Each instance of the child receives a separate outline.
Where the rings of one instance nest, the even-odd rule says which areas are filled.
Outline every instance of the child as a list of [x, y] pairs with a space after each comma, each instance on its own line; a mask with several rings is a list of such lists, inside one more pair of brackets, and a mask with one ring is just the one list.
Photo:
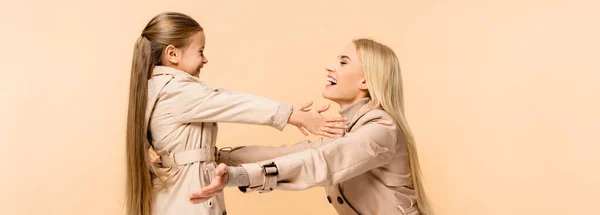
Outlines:
[[[205, 37], [202, 27], [189, 16], [179, 13], [162, 13], [153, 18], [146, 26], [135, 45], [131, 76], [127, 130], [127, 202], [129, 215], [170, 214], [190, 215], [207, 214], [226, 214], [223, 195], [218, 195], [203, 204], [190, 204], [188, 197], [189, 192], [199, 189], [211, 183], [215, 163], [217, 128], [217, 122], [225, 122], [268, 125], [281, 130], [288, 124], [296, 126], [306, 135], [305, 129], [317, 135], [329, 136], [343, 133], [342, 117], [326, 118], [319, 114], [326, 109], [305, 111], [310, 104], [298, 108], [265, 98], [248, 94], [212, 89], [199, 79], [201, 69], [208, 61], [204, 55]], [[168, 176], [166, 180], [159, 176], [157, 168], [149, 160], [148, 152], [151, 146], [161, 158], [162, 166], [161, 171]]]

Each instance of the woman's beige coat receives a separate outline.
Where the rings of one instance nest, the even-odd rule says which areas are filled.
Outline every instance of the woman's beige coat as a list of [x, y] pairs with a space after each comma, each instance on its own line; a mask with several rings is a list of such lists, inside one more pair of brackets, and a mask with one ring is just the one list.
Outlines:
[[[349, 119], [347, 133], [342, 137], [331, 139], [323, 139], [316, 141], [303, 141], [291, 146], [274, 147], [258, 146], [249, 146], [235, 149], [230, 151], [221, 150], [219, 161], [233, 166], [241, 164], [242, 167], [230, 168], [230, 172], [246, 171], [248, 174], [247, 181], [240, 184], [249, 184], [249, 187], [241, 190], [250, 191], [268, 192], [273, 189], [288, 190], [301, 190], [316, 186], [324, 186], [327, 194], [322, 200], [331, 203], [338, 213], [344, 215], [356, 214], [375, 215], [418, 215], [415, 193], [412, 187], [407, 150], [401, 130], [394, 122], [391, 116], [380, 108], [368, 108], [369, 99], [365, 98], [341, 110], [340, 114]], [[263, 169], [263, 165], [272, 163], [276, 165], [277, 169], [268, 166]], [[277, 176], [265, 177], [265, 172], [274, 174], [278, 172]]]

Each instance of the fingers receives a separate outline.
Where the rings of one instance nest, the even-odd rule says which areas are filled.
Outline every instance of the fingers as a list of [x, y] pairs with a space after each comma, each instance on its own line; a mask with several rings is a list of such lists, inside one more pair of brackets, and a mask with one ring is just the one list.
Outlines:
[[195, 199], [190, 199], [190, 203], [195, 204], [199, 204], [206, 201], [210, 199], [211, 198], [193, 198]]
[[313, 102], [311, 101], [308, 102], [303, 104], [298, 107], [297, 109], [304, 111], [307, 111], [304, 109], [310, 108], [308, 107], [312, 106]]
[[332, 136], [337, 135], [343, 135], [344, 133], [344, 129], [334, 129], [325, 127], [321, 129], [323, 132], [328, 134]]
[[342, 137], [348, 127], [347, 125], [340, 123], [326, 123], [325, 127], [329, 129], [324, 131], [330, 134], [332, 134], [336, 137]]
[[211, 195], [207, 195], [200, 197], [201, 196], [194, 197], [190, 197], [189, 201], [193, 204], [198, 204], [206, 201], [217, 195], [222, 192], [216, 192]]
[[211, 183], [210, 185], [203, 188], [198, 191], [195, 192], [190, 195], [190, 200], [192, 199], [205, 198], [209, 198], [213, 196], [222, 191], [223, 187], [220, 186], [214, 183]]
[[[226, 184], [226, 179], [223, 179], [227, 177], [226, 172], [226, 168], [225, 170], [221, 169], [221, 170], [216, 169], [215, 172], [216, 177], [215, 178], [212, 182], [212, 183], [205, 187], [191, 194], [189, 198], [191, 199], [204, 198], [208, 198], [213, 196], [222, 191]], [[220, 165], [216, 168], [224, 168], [222, 167], [226, 165]]]
[[216, 167], [214, 171], [215, 177], [211, 184], [191, 194], [189, 198], [190, 203], [194, 204], [198, 204], [204, 202], [223, 191], [228, 179], [227, 170], [227, 165], [222, 163]]
[[343, 122], [347, 121], [347, 118], [339, 116], [340, 117], [331, 117], [326, 119], [326, 122]]
[[215, 176], [219, 176], [218, 177], [222, 176], [227, 173], [227, 165], [223, 163], [220, 164], [216, 167], [214, 173], [215, 171]]
[[297, 127], [300, 131], [302, 133], [306, 136], [308, 136], [309, 135], [307, 131], [301, 126], [297, 126]]
[[348, 127], [348, 126], [342, 123], [339, 123], [329, 122], [325, 124], [326, 127], [334, 129], [347, 129]]
[[324, 137], [332, 138], [336, 137], [332, 134], [328, 133], [324, 131], [319, 131], [321, 132], [317, 132], [317, 135], [323, 136]]
[[324, 105], [316, 111], [318, 111], [318, 113], [320, 113], [324, 112], [328, 110], [330, 106], [331, 105], [327, 104], [325, 105]]
[[153, 164], [161, 164], [161, 160], [160, 157], [152, 147], [151, 147], [148, 149], [148, 153], [149, 157]]
[[189, 199], [191, 200], [198, 199], [207, 199], [212, 197], [213, 196], [203, 191], [199, 191], [190, 195]]

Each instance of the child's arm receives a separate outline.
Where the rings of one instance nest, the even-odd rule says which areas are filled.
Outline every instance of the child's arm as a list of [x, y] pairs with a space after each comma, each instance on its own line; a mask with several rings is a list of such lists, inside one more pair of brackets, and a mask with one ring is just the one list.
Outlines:
[[171, 113], [176, 120], [181, 123], [206, 122], [225, 122], [264, 125], [269, 125], [281, 131], [288, 123], [296, 126], [306, 135], [305, 129], [316, 135], [331, 137], [335, 135], [343, 134], [343, 129], [346, 127], [338, 122], [346, 121], [341, 117], [324, 117], [319, 113], [327, 109], [309, 111], [305, 111], [303, 107], [295, 109], [290, 105], [263, 97], [245, 93], [223, 90], [214, 90], [191, 79], [179, 79], [177, 78], [172, 80], [170, 84], [165, 87], [164, 103], [169, 106]]
[[190, 79], [181, 79], [175, 78], [165, 89], [167, 98], [163, 101], [170, 105], [171, 114], [181, 123], [206, 122], [226, 122], [264, 125], [268, 125], [281, 130], [286, 126], [292, 112], [292, 106], [266, 98], [249, 94], [220, 90], [214, 90]]

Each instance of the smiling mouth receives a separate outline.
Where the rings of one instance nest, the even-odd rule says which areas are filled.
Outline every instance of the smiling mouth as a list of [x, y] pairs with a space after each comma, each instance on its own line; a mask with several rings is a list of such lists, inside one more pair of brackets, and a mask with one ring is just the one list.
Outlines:
[[325, 80], [332, 86], [337, 84], [337, 80], [334, 79], [330, 77], [329, 77]]

